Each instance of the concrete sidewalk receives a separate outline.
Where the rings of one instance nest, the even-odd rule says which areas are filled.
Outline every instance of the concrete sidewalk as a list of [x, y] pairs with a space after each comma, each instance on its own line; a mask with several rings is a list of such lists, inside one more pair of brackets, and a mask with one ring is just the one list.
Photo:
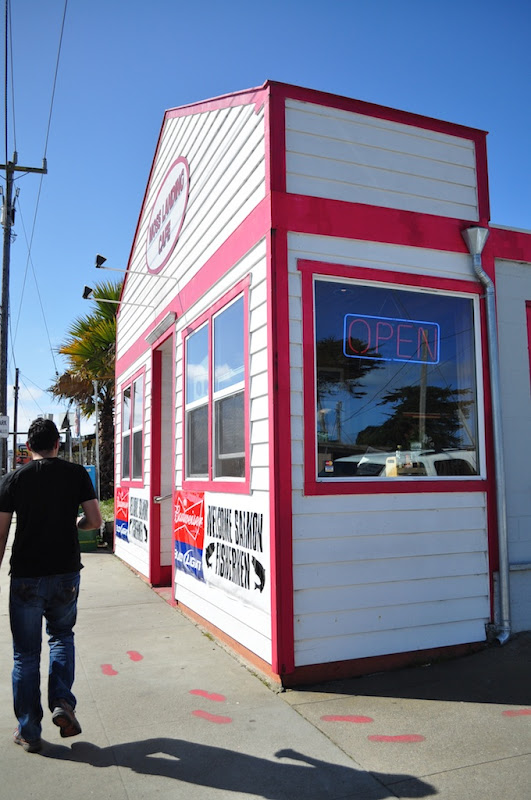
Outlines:
[[[277, 694], [163, 600], [116, 558], [105, 552], [85, 553], [79, 619], [76, 629], [78, 715], [84, 731], [79, 737], [62, 741], [46, 710], [43, 723], [45, 746], [41, 754], [28, 754], [10, 741], [16, 723], [11, 709], [11, 641], [7, 616], [8, 551], [0, 575], [0, 750], [1, 800], [51, 800], [59, 794], [73, 799], [138, 800], [156, 798], [272, 798], [273, 800], [381, 800], [394, 797], [428, 797], [437, 794], [442, 800], [494, 800], [508, 796], [519, 800], [531, 797], [531, 698], [526, 694], [530, 676], [531, 637], [516, 640], [521, 651], [518, 664], [527, 659], [527, 674], [516, 671], [503, 692], [475, 696], [477, 663], [494, 653], [505, 664], [515, 663], [513, 643], [500, 650], [490, 651], [460, 661], [470, 671], [471, 684], [461, 678], [450, 686], [447, 669], [456, 663]], [[47, 672], [47, 645], [43, 649], [43, 697]], [[522, 685], [516, 690], [516, 672]]]

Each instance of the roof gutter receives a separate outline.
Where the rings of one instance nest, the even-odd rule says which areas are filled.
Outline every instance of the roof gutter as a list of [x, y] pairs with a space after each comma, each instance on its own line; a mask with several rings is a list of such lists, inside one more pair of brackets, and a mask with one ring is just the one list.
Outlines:
[[474, 272], [485, 289], [486, 314], [490, 384], [492, 407], [494, 452], [499, 560], [499, 624], [497, 628], [496, 638], [503, 646], [511, 635], [508, 542], [506, 500], [506, 492], [503, 444], [501, 404], [501, 387], [497, 330], [495, 291], [494, 283], [483, 269], [481, 255], [489, 233], [488, 228], [472, 227], [461, 231], [473, 261]]

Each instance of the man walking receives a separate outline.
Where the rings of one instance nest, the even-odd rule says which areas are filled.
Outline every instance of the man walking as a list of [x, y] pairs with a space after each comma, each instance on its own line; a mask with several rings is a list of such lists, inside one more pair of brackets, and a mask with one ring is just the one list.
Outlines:
[[[12, 673], [14, 708], [18, 723], [13, 740], [29, 752], [39, 752], [42, 747], [41, 733], [42, 709], [40, 687], [40, 657], [42, 638], [42, 618], [46, 618], [46, 628], [49, 639], [48, 705], [62, 737], [74, 736], [82, 732], [75, 714], [76, 699], [72, 692], [74, 677], [74, 626], [76, 622], [81, 563], [77, 529], [90, 530], [99, 528], [102, 520], [98, 502], [90, 477], [84, 467], [58, 458], [60, 442], [58, 430], [52, 421], [39, 418], [32, 423], [28, 432], [28, 444], [33, 460], [21, 468], [5, 476], [0, 483], [0, 566], [3, 560], [13, 512], [16, 514], [16, 528], [11, 557], [11, 580], [9, 606], [14, 655], [14, 665]], [[84, 514], [78, 518], [79, 505]]]

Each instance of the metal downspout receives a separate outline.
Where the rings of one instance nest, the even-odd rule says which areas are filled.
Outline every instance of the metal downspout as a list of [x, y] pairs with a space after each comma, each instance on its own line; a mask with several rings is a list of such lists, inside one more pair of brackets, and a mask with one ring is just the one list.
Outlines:
[[[490, 373], [490, 382], [492, 405], [495, 472], [499, 561], [499, 599], [500, 621], [496, 637], [501, 645], [505, 644], [511, 634], [508, 542], [506, 504], [506, 489], [503, 446], [501, 403], [501, 386], [497, 329], [495, 290], [493, 282], [482, 267], [481, 253], [488, 234], [488, 229], [471, 228], [462, 232], [473, 259], [474, 271], [485, 289], [487, 331]], [[476, 239], [476, 247], [472, 239], [473, 234], [481, 231], [484, 237], [479, 245], [480, 237]]]

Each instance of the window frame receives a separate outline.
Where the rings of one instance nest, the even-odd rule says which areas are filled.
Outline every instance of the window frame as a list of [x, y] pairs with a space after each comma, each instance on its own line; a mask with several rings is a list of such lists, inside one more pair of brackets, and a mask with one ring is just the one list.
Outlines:
[[[123, 383], [120, 387], [120, 442], [121, 446], [120, 453], [120, 472], [119, 485], [125, 487], [143, 488], [145, 481], [145, 463], [144, 459], [146, 399], [145, 394], [145, 367], [142, 367]], [[141, 444], [142, 462], [141, 475], [133, 478], [133, 452], [134, 434], [141, 431]], [[141, 424], [133, 425], [134, 419], [135, 385], [141, 380], [142, 392], [142, 403]], [[128, 431], [124, 431], [124, 400], [125, 392], [130, 389], [130, 401], [131, 405]], [[129, 476], [124, 478], [123, 469], [124, 437], [129, 436]]]
[[[212, 491], [239, 494], [250, 494], [250, 397], [249, 393], [250, 381], [249, 372], [250, 368], [249, 357], [249, 295], [250, 277], [248, 276], [235, 285], [182, 331], [183, 389], [182, 412], [182, 428], [183, 442], [182, 451], [183, 489], [202, 491]], [[195, 476], [187, 478], [188, 444], [187, 412], [195, 407], [193, 401], [191, 407], [187, 405], [186, 390], [187, 350], [186, 339], [206, 324], [208, 328], [208, 396], [206, 405], [208, 409], [208, 473], [203, 477]], [[241, 296], [243, 300], [243, 345], [244, 373], [243, 380], [237, 384], [238, 388], [237, 392], [224, 390], [214, 391], [214, 318], [218, 316]], [[216, 478], [214, 474], [215, 430], [214, 419], [216, 404], [220, 400], [240, 393], [243, 389], [244, 404], [244, 443], [245, 473], [243, 478], [231, 478], [224, 476]], [[198, 407], [204, 405], [198, 401]]]
[[[303, 364], [304, 454], [304, 491], [306, 495], [324, 495], [466, 491], [485, 491], [487, 487], [485, 460], [486, 437], [485, 431], [484, 386], [487, 386], [487, 365], [483, 363], [483, 354], [486, 350], [484, 308], [479, 302], [483, 287], [477, 282], [460, 279], [436, 278], [431, 276], [304, 260], [297, 260], [297, 267], [302, 279], [302, 311], [304, 360]], [[395, 286], [406, 289], [444, 293], [450, 295], [470, 296], [474, 301], [474, 338], [476, 350], [476, 371], [478, 450], [479, 475], [475, 476], [447, 476], [443, 478], [432, 476], [385, 477], [329, 478], [319, 480], [317, 475], [316, 393], [315, 302], [314, 281], [320, 279], [354, 280], [369, 285]]]

